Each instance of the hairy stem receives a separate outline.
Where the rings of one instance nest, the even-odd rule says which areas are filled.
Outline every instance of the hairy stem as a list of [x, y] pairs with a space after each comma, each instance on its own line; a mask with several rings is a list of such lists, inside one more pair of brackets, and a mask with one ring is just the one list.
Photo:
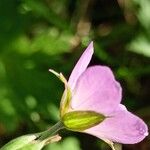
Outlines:
[[44, 140], [54, 135], [60, 130], [64, 128], [63, 123], [60, 121], [53, 126], [47, 130], [41, 133], [40, 138], [39, 136], [38, 140]]

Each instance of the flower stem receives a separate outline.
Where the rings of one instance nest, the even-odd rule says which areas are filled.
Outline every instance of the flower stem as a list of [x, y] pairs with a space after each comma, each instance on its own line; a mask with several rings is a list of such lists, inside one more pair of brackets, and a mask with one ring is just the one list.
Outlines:
[[63, 129], [64, 127], [63, 123], [60, 121], [53, 126], [47, 130], [41, 133], [40, 138], [39, 136], [38, 140], [43, 140], [47, 139], [47, 138], [52, 136], [56, 134], [59, 130]]

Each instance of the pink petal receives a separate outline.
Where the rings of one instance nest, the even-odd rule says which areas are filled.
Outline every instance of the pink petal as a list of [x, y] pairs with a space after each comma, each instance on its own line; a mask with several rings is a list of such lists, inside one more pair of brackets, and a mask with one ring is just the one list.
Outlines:
[[111, 115], [112, 117], [105, 119], [103, 122], [96, 126], [86, 130], [84, 132], [88, 133], [97, 137], [101, 139], [107, 139], [111, 141], [120, 143], [125, 144], [132, 144], [137, 143], [143, 140], [148, 134], [148, 129], [146, 124], [138, 117], [134, 115], [125, 109], [125, 106], [123, 106], [123, 107], [119, 105], [119, 109], [114, 113]]
[[76, 82], [80, 75], [84, 72], [88, 65], [92, 57], [94, 49], [93, 51], [93, 42], [91, 42], [82, 55], [75, 66], [69, 78], [69, 81], [68, 82], [71, 89], [74, 89], [74, 87], [76, 83]]
[[102, 66], [98, 65], [100, 66], [96, 66], [90, 67], [80, 76], [74, 89], [72, 97], [73, 97], [71, 103], [72, 109], [79, 110], [89, 110], [98, 112], [103, 114], [106, 115], [115, 110], [121, 100], [121, 91], [122, 91], [119, 83], [116, 81], [112, 72], [108, 67]]

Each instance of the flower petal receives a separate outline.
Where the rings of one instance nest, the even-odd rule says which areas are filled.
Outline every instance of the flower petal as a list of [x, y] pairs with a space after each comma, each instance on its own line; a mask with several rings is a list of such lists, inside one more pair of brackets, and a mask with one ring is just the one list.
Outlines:
[[148, 129], [146, 124], [138, 117], [134, 115], [125, 109], [125, 105], [123, 108], [120, 104], [119, 107], [119, 108], [114, 114], [113, 112], [112, 117], [105, 119], [103, 122], [96, 126], [88, 129], [83, 132], [88, 133], [97, 137], [103, 140], [107, 139], [111, 141], [120, 143], [125, 144], [132, 144], [137, 143], [143, 140], [148, 134]]
[[79, 78], [76, 85], [74, 90], [72, 93], [72, 98], [71, 103], [72, 109], [77, 110], [89, 110], [98, 112], [103, 114], [106, 115], [111, 114], [109, 113], [115, 110], [113, 109], [116, 109], [121, 100], [121, 91], [122, 91], [119, 83], [116, 81], [112, 72], [108, 67], [98, 65], [100, 66], [97, 66], [89, 67]]
[[82, 73], [84, 72], [88, 65], [92, 57], [93, 53], [93, 42], [91, 42], [82, 55], [75, 66], [69, 78], [69, 79], [68, 83], [71, 89], [73, 89], [75, 85], [77, 80]]

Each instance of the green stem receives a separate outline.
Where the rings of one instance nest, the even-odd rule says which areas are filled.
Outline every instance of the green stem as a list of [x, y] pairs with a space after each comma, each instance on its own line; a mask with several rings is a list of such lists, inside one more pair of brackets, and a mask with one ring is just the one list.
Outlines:
[[64, 128], [64, 126], [62, 122], [60, 121], [53, 126], [47, 130], [41, 133], [40, 138], [39, 136], [38, 140], [42, 140], [46, 139], [51, 136], [55, 135], [58, 131]]

